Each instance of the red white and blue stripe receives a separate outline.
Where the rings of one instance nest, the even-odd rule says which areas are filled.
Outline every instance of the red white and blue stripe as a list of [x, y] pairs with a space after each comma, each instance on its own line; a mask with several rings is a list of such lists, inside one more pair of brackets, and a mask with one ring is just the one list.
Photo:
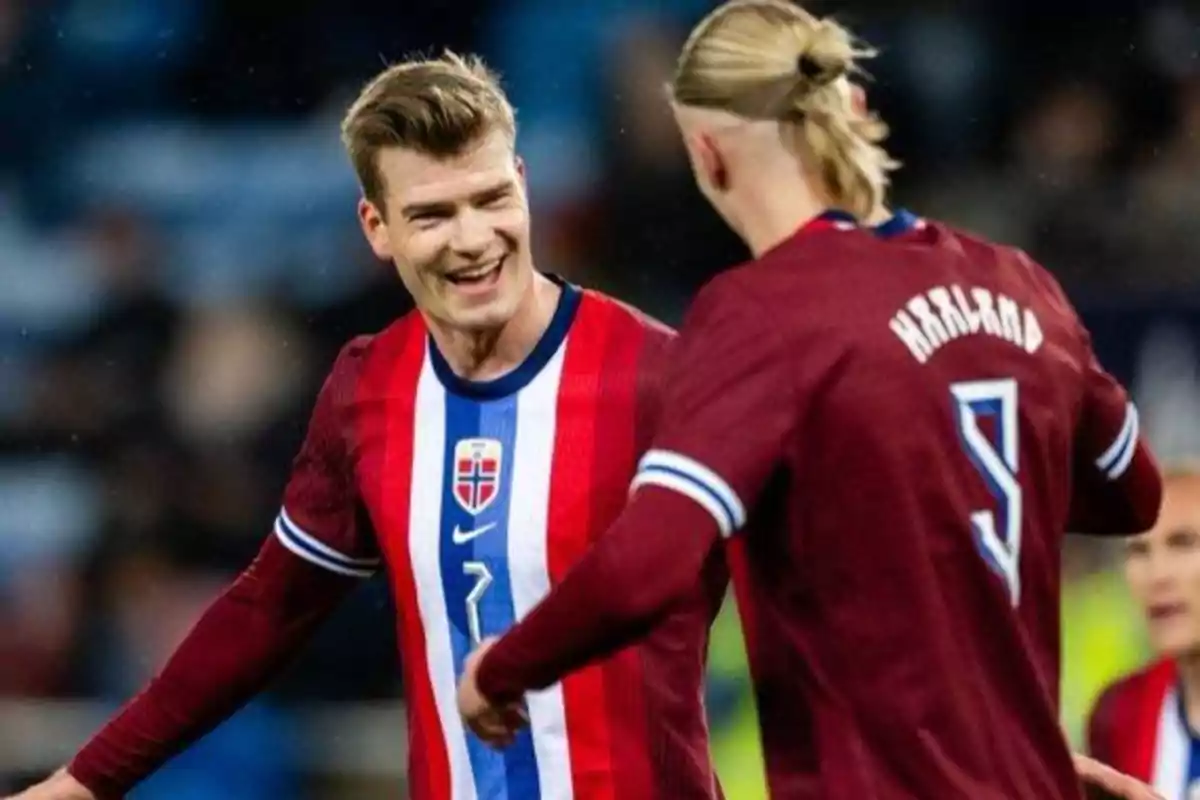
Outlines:
[[1096, 467], [1103, 472], [1109, 480], [1117, 480], [1126, 472], [1136, 452], [1139, 435], [1139, 416], [1136, 408], [1131, 401], [1127, 405], [1123, 424], [1113, 442], [1095, 461]]
[[[456, 708], [456, 689], [466, 658], [481, 638], [500, 634], [532, 609], [618, 515], [636, 465], [639, 361], [646, 336], [645, 323], [619, 304], [564, 284], [562, 299], [546, 333], [522, 365], [496, 382], [470, 382], [455, 375], [430, 339], [421, 318], [414, 314], [374, 339], [375, 356], [354, 386], [356, 481], [371, 520], [395, 598], [409, 727], [409, 796], [419, 800], [615, 800], [627, 796], [658, 796], [642, 697], [645, 670], [641, 653], [632, 648], [526, 698], [531, 724], [512, 747], [494, 752], [465, 730]], [[301, 530], [284, 512], [276, 532], [293, 553], [341, 574], [366, 576], [379, 564], [349, 557]]]

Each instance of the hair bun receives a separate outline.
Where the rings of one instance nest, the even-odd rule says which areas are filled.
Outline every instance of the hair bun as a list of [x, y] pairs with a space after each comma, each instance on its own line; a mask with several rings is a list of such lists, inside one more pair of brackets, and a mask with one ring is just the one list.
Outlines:
[[856, 49], [849, 32], [829, 19], [823, 19], [806, 26], [797, 24], [791, 27], [797, 43], [796, 70], [800, 79], [799, 83], [809, 91], [819, 89], [839, 79], [853, 69], [856, 56], [867, 54]]
[[821, 66], [807, 53], [802, 53], [797, 58], [797, 69], [801, 77], [808, 81], [815, 81], [821, 74]]
[[847, 72], [847, 63], [843, 61], [834, 61], [824, 63], [810, 52], [805, 51], [797, 56], [796, 65], [797, 71], [805, 84], [811, 88], [818, 88], [829, 84], [841, 77]]

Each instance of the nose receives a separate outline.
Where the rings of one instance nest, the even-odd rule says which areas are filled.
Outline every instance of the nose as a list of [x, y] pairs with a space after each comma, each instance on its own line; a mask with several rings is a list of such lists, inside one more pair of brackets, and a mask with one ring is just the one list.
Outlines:
[[456, 253], [469, 258], [481, 255], [485, 252], [491, 244], [495, 234], [493, 229], [484, 215], [472, 209], [464, 212], [456, 218], [451, 242], [451, 246]]

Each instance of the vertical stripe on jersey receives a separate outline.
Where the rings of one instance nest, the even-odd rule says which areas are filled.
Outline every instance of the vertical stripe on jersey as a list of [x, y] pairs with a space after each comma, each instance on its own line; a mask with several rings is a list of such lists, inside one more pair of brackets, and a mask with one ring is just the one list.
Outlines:
[[1196, 736], [1187, 722], [1186, 709], [1182, 706], [1182, 695], [1178, 704], [1180, 721], [1183, 725], [1182, 733], [1187, 742], [1186, 747], [1184, 776], [1185, 776], [1182, 794], [1183, 800], [1191, 800], [1200, 789], [1200, 737]]
[[1162, 728], [1163, 698], [1170, 694], [1176, 680], [1176, 673], [1173, 665], [1169, 660], [1150, 672], [1142, 688], [1142, 699], [1135, 705], [1135, 718], [1129, 722], [1131, 748], [1132, 752], [1128, 763], [1120, 765], [1125, 769], [1152, 782], [1157, 769], [1156, 764], [1159, 736]]
[[[392, 585], [398, 620], [398, 634], [407, 703], [410, 795], [416, 800], [447, 800], [451, 795], [451, 770], [445, 735], [427, 666], [427, 640], [408, 543], [381, 537]], [[380, 378], [386, 385], [372, 389], [370, 396], [389, 398], [380, 409], [366, 408], [363, 414], [373, 416], [383, 413], [378, 428], [387, 431], [380, 468], [363, 470], [383, 477], [380, 485], [367, 488], [376, 495], [371, 505], [385, 517], [374, 521], [377, 530], [409, 531], [410, 525], [410, 509], [411, 484], [414, 468], [413, 458], [421, 428], [415, 425], [414, 389], [423, 370], [425, 347], [419, 325], [411, 325], [419, 332], [407, 331], [408, 337], [396, 362], [388, 365], [389, 373]], [[364, 391], [377, 380], [372, 372], [364, 383]]]
[[[567, 343], [557, 409], [547, 534], [550, 544], [548, 556], [550, 582], [557, 583], [589, 547], [593, 489], [595, 485], [596, 424], [598, 384], [611, 318], [608, 306], [590, 301], [582, 303]], [[603, 669], [599, 666], [590, 666], [566, 677], [562, 683], [570, 756], [571, 777], [576, 797], [592, 800], [610, 800], [616, 796], [612, 776], [611, 747]]]
[[[453, 676], [461, 677], [466, 658], [478, 643], [471, 640], [472, 615], [482, 637], [497, 635], [511, 627], [515, 619], [508, 562], [508, 511], [511, 504], [519, 395], [479, 401], [447, 392], [445, 396], [445, 437], [443, 456], [442, 508], [439, 551], [442, 587], [449, 626], [449, 641], [453, 656]], [[522, 731], [511, 746], [498, 752], [468, 733], [467, 747], [478, 796], [490, 800], [514, 800], [539, 797], [537, 766], [529, 728]], [[458, 502], [454, 478], [460, 443], [481, 438], [499, 444], [500, 468], [495, 490], [488, 503], [474, 514]], [[454, 539], [456, 530], [472, 537], [457, 544]]]
[[[514, 461], [520, 466], [512, 475], [508, 546], [510, 563], [524, 567], [511, 576], [513, 605], [518, 619], [523, 618], [549, 592], [548, 515], [550, 500], [552, 462], [555, 450], [557, 423], [556, 411], [564, 360], [564, 348], [560, 347], [554, 357], [521, 393], [517, 413], [517, 434]], [[542, 691], [529, 693], [527, 701], [542, 797], [547, 800], [569, 800], [574, 797], [568, 747], [566, 715], [561, 684]]]
[[477, 797], [465, 731], [457, 711], [456, 685], [461, 663], [452, 645], [452, 629], [443, 592], [444, 579], [439, 547], [442, 531], [444, 453], [447, 445], [446, 425], [447, 421], [446, 394], [426, 358], [416, 390], [416, 428], [413, 441], [408, 551], [412, 560], [418, 605], [427, 643], [427, 649], [424, 680], [431, 684], [450, 765], [450, 788], [446, 796], [455, 800], [473, 800]]
[[[635, 320], [628, 318], [619, 305], [607, 302], [594, 304], [612, 321], [598, 326], [608, 331], [604, 341], [594, 425], [593, 478], [596, 482], [592, 497], [588, 541], [593, 542], [605, 533], [627, 504], [628, 490], [625, 478], [635, 472], [638, 455], [637, 420], [640, 382], [637, 378], [646, 334], [645, 328]], [[610, 722], [610, 761], [614, 774], [614, 791], [617, 797], [644, 796], [671, 797], [673, 787], [656, 785], [650, 759], [651, 751], [661, 745], [650, 739], [648, 729], [645, 667], [642, 648], [630, 647], [619, 651], [602, 663], [607, 719], [620, 721], [618, 726]]]
[[1181, 707], [1177, 690], [1172, 686], [1163, 699], [1158, 719], [1155, 741], [1152, 785], [1168, 800], [1186, 800], [1185, 791], [1189, 772], [1190, 738], [1187, 732], [1187, 723], [1180, 713]]

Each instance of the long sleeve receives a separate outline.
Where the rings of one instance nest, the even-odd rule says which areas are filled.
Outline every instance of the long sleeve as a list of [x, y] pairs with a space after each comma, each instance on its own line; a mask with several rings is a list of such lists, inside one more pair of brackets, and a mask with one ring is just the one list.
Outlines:
[[652, 447], [640, 461], [630, 504], [610, 529], [528, 618], [504, 635], [481, 661], [478, 679], [481, 691], [496, 703], [514, 699], [529, 689], [547, 686], [582, 665], [633, 642], [652, 627], [695, 584], [714, 545], [740, 530], [770, 476], [781, 465], [786, 443], [800, 411], [786, 344], [736, 277], [727, 274], [711, 282], [695, 301], [674, 344], [665, 382], [665, 400]]
[[68, 767], [69, 772], [100, 799], [119, 798], [172, 757], [219, 724], [256, 695], [289, 663], [317, 627], [360, 582], [311, 564], [293, 555], [274, 537], [270, 537], [255, 560], [207, 610], [159, 674], [84, 746]]
[[1068, 530], [1085, 534], [1105, 534], [1126, 535], [1140, 533], [1152, 527], [1158, 515], [1162, 493], [1162, 480], [1158, 466], [1140, 430], [1138, 411], [1121, 385], [1092, 356], [1085, 369], [1083, 407], [1075, 445], [1074, 483]]
[[625, 647], [644, 635], [694, 587], [721, 534], [711, 514], [687, 496], [655, 485], [638, 489], [628, 507], [594, 548], [569, 572], [561, 584], [519, 624], [509, 631], [486, 655], [477, 674], [481, 692], [496, 703], [515, 700], [528, 690], [545, 688], [576, 669]]

